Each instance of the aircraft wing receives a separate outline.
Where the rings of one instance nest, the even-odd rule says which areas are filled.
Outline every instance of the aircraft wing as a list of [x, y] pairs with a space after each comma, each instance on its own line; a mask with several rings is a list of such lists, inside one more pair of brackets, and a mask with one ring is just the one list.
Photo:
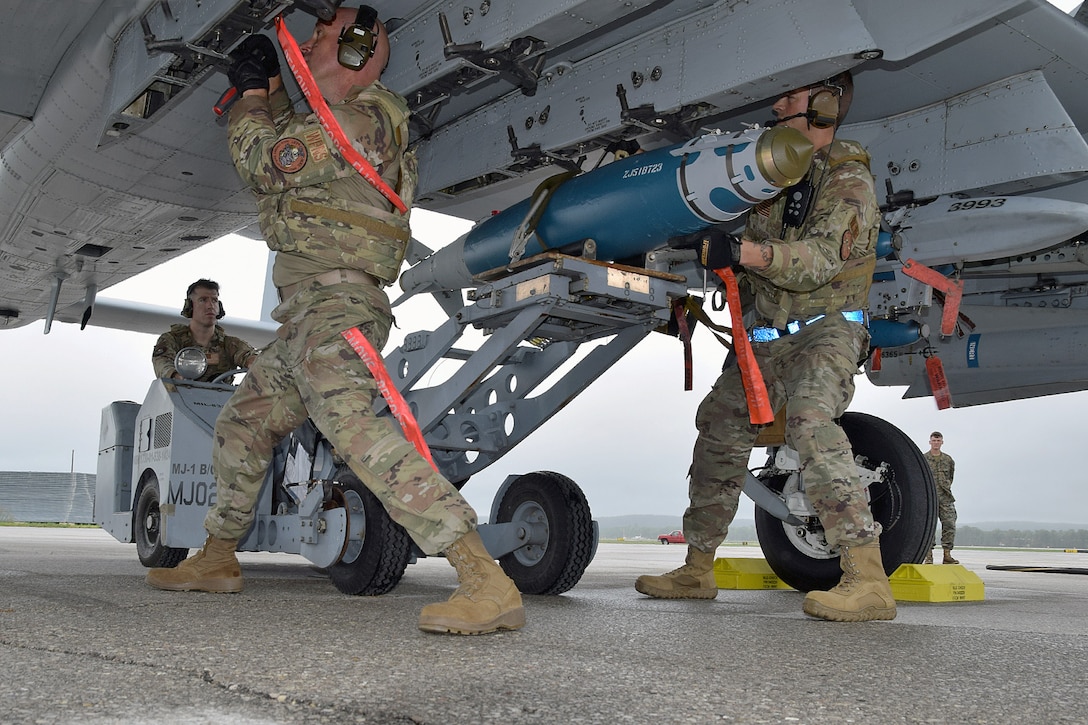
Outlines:
[[81, 320], [101, 290], [255, 221], [253, 196], [242, 188], [225, 149], [225, 129], [215, 123], [210, 107], [226, 82], [206, 83], [214, 68], [167, 53], [149, 53], [141, 22], [149, 18], [154, 36], [165, 40], [195, 32], [196, 18], [161, 17], [171, 6], [146, 0], [35, 4], [5, 0], [0, 5], [6, 21], [0, 27], [3, 67], [0, 71], [0, 136], [0, 328], [21, 326], [45, 318]]
[[[620, 142], [635, 140], [646, 150], [690, 139], [708, 128], [731, 130], [770, 118], [770, 105], [781, 92], [852, 68], [858, 89], [844, 134], [869, 146], [879, 187], [888, 192], [885, 220], [894, 242], [878, 270], [886, 279], [874, 287], [873, 312], [890, 323], [914, 324], [926, 335], [892, 347], [873, 380], [923, 390], [915, 365], [897, 367], [895, 359], [952, 358], [970, 334], [983, 336], [976, 349], [1006, 355], [987, 335], [1014, 329], [1004, 309], [1059, 301], [1063, 329], [1084, 329], [1088, 278], [1079, 250], [1086, 218], [1088, 150], [1080, 127], [1088, 128], [1088, 33], [1080, 18], [1069, 17], [1043, 0], [919, 0], [907, 4], [873, 0], [626, 0], [537, 0], [531, 3], [377, 0], [372, 3], [390, 23], [394, 54], [382, 80], [409, 100], [421, 172], [418, 206], [478, 220], [529, 196], [541, 181], [562, 171], [587, 171]], [[228, 83], [215, 69], [248, 32], [267, 32], [272, 16], [289, 9], [288, 24], [297, 37], [306, 37], [314, 17], [337, 4], [326, 0], [203, 0], [199, 3], [167, 3], [156, 0], [94, 0], [31, 7], [21, 0], [0, 0], [7, 22], [0, 26], [0, 301], [0, 329], [53, 319], [95, 321], [94, 304], [100, 290], [225, 234], [254, 227], [253, 196], [242, 187], [226, 151], [226, 133], [210, 110]], [[942, 293], [903, 279], [906, 250], [922, 265], [949, 265], [967, 306], [986, 306], [994, 312], [943, 336], [932, 324], [943, 316]], [[1002, 398], [1010, 382], [990, 370], [985, 385], [972, 368], [946, 365], [950, 387], [971, 391], [973, 403]], [[1088, 376], [1072, 363], [1052, 386], [1088, 387]]]
[[[95, 304], [94, 314], [95, 324], [98, 327], [160, 335], [173, 325], [183, 321], [177, 308], [104, 298], [99, 298]], [[270, 321], [246, 319], [227, 315], [217, 322], [230, 335], [242, 338], [258, 349], [269, 344], [274, 338], [278, 324]]]

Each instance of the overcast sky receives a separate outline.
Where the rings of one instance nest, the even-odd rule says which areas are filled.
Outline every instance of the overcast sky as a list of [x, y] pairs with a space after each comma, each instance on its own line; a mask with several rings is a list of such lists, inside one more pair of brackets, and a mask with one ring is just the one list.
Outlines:
[[[485, 516], [495, 490], [507, 474], [550, 469], [571, 477], [583, 488], [595, 516], [654, 513], [681, 515], [686, 505], [686, 474], [695, 433], [693, 422], [696, 407], [720, 371], [724, 350], [701, 329], [695, 336], [695, 391], [683, 392], [682, 349], [678, 340], [654, 333], [523, 444], [468, 482], [464, 494]], [[1079, 453], [1088, 392], [939, 412], [932, 399], [901, 401], [902, 389], [876, 388], [860, 375], [852, 409], [876, 415], [896, 424], [924, 449], [931, 429], [940, 429], [945, 435], [945, 450], [957, 460], [956, 496], [961, 524], [990, 521], [1028, 521], [1088, 524], [1088, 490]], [[0, 469], [12, 471], [71, 471], [96, 473], [101, 409], [115, 399], [141, 402], [153, 378], [150, 356], [155, 336], [57, 323], [46, 337], [41, 321], [27, 327], [0, 332], [3, 354], [0, 358]], [[220, 281], [222, 298], [231, 316], [258, 318], [267, 254], [263, 243], [230, 236], [103, 292], [102, 296], [180, 307], [189, 282], [205, 276]], [[470, 226], [465, 221], [415, 211], [412, 222], [415, 233], [433, 248], [456, 238]], [[397, 312], [401, 333], [438, 326], [437, 306], [426, 296]], [[746, 499], [737, 518], [751, 519], [752, 507]]]

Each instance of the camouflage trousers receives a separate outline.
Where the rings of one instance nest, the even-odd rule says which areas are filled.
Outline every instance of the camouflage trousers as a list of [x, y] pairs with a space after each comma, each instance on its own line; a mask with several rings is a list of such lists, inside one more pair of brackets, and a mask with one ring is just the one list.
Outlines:
[[458, 490], [432, 468], [407, 440], [394, 419], [372, 413], [379, 391], [370, 371], [339, 333], [369, 316], [369, 323], [357, 325], [378, 350], [387, 340], [389, 324], [373, 314], [352, 314], [358, 300], [312, 299], [313, 304], [305, 304], [307, 293], [315, 297], [325, 290], [299, 292], [290, 300], [296, 307], [279, 329], [277, 339], [261, 354], [217, 419], [213, 447], [213, 458], [218, 492], [216, 504], [206, 517], [205, 526], [210, 535], [225, 539], [242, 539], [252, 525], [256, 502], [277, 443], [309, 417], [363, 484], [375, 494], [393, 521], [403, 527], [426, 554], [438, 553], [476, 527], [476, 514]]
[[[869, 338], [865, 327], [831, 315], [793, 335], [753, 346], [774, 410], [786, 407], [786, 442], [799, 453], [805, 490], [825, 529], [828, 542], [833, 547], [841, 542], [864, 543], [879, 535], [881, 526], [873, 520], [864, 490], [858, 479], [849, 441], [835, 419], [842, 415], [852, 399], [859, 358]], [[751, 425], [739, 368], [730, 362], [700, 406], [695, 420], [698, 431], [689, 477], [689, 506], [684, 515], [684, 532], [688, 542], [700, 551], [711, 552], [724, 540], [736, 511], [759, 426]]]
[[956, 530], [957, 512], [954, 504], [955, 500], [952, 496], [950, 491], [946, 491], [938, 487], [938, 515], [941, 526], [941, 542], [942, 548], [953, 548]]

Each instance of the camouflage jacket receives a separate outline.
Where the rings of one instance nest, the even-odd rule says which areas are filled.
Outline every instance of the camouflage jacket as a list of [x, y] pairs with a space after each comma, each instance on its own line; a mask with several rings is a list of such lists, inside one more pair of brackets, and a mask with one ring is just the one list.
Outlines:
[[761, 322], [781, 329], [790, 320], [805, 319], [824, 313], [867, 308], [880, 216], [867, 152], [856, 142], [836, 139], [827, 150], [818, 151], [812, 161], [811, 182], [816, 195], [800, 228], [784, 228], [783, 215], [789, 190], [754, 207], [749, 214], [744, 236], [751, 241], [768, 244], [773, 248], [773, 259], [769, 268], [763, 271], [746, 270], [747, 284], [755, 296], [755, 309]]
[[[202, 347], [208, 359], [208, 369], [198, 380], [207, 382], [212, 380], [219, 375], [235, 368], [246, 366], [251, 356], [258, 353], [253, 347], [240, 338], [227, 335], [221, 326], [216, 324], [210, 344], [206, 347]], [[161, 378], [169, 378], [175, 373], [174, 360], [178, 351], [187, 347], [201, 347], [195, 342], [189, 324], [175, 324], [158, 338], [153, 351], [152, 362], [156, 377]]]
[[[260, 228], [270, 249], [278, 253], [273, 280], [279, 288], [333, 269], [363, 270], [387, 285], [396, 280], [410, 236], [407, 214], [401, 214], [340, 154], [314, 114], [295, 113], [282, 87], [266, 99], [252, 96], [240, 99], [231, 110], [229, 121], [229, 143], [236, 170], [257, 195]], [[342, 102], [330, 107], [346, 136], [386, 183], [410, 206], [416, 179], [415, 156], [407, 150], [409, 110], [403, 99], [377, 82], [365, 88], [355, 87]]]
[[924, 454], [925, 458], [931, 469], [938, 492], [950, 498], [952, 497], [951, 491], [954, 475], [955, 464], [953, 459], [949, 455], [942, 452], [935, 455], [928, 451]]

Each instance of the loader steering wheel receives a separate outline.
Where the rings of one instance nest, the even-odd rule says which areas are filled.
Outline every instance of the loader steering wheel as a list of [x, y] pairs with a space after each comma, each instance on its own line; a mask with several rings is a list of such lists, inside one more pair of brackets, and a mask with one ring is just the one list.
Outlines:
[[233, 384], [233, 377], [239, 374], [246, 373], [249, 368], [238, 367], [231, 370], [229, 370], [215, 377], [211, 382], [214, 384], [220, 384], [224, 383]]

